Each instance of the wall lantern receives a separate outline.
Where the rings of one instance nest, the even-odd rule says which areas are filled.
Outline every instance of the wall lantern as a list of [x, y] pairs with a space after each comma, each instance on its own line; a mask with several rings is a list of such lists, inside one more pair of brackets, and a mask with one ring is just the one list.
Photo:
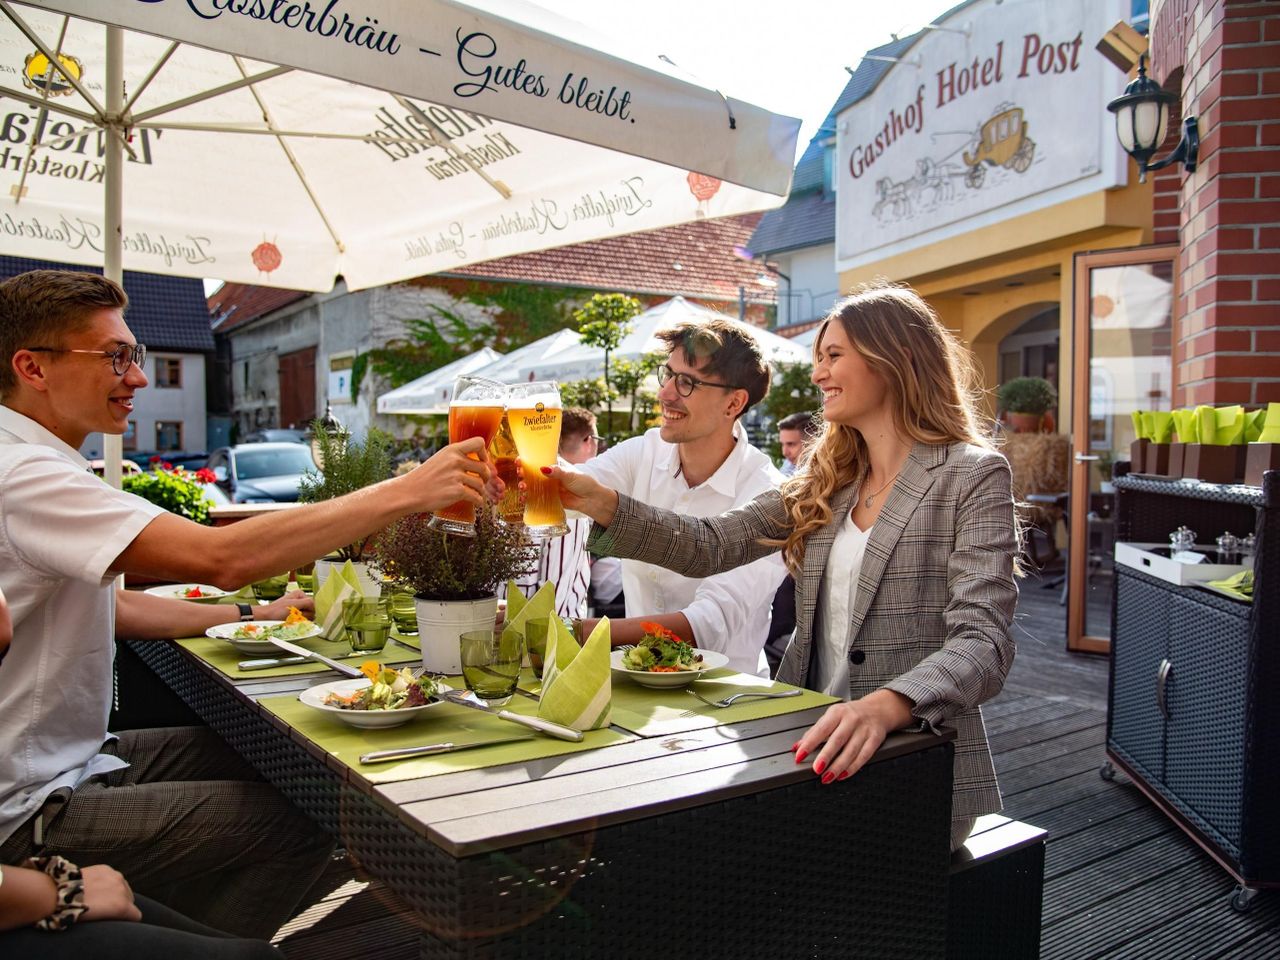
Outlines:
[[325, 434], [331, 442], [338, 442], [347, 435], [342, 425], [332, 413], [331, 405], [327, 402], [324, 416], [320, 419], [313, 422], [311, 428], [312, 437], [310, 445], [313, 460], [319, 469], [324, 470], [323, 446], [319, 438], [320, 433]]
[[1127, 85], [1123, 94], [1108, 103], [1107, 109], [1115, 115], [1117, 134], [1122, 146], [1139, 166], [1139, 182], [1145, 182], [1147, 171], [1162, 169], [1176, 162], [1182, 162], [1187, 172], [1194, 172], [1197, 164], [1199, 142], [1198, 125], [1195, 117], [1185, 118], [1182, 138], [1176, 148], [1168, 157], [1154, 163], [1148, 162], [1165, 138], [1168, 129], [1169, 107], [1179, 98], [1164, 90], [1146, 75], [1146, 54], [1139, 57], [1138, 76]]

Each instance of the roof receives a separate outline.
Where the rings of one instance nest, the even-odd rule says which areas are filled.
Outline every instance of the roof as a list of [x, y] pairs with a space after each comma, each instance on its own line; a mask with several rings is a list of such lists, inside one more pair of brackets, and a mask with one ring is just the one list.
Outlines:
[[[215, 349], [201, 280], [130, 271], [124, 271], [122, 284], [129, 299], [126, 316], [129, 327], [139, 342], [147, 345], [149, 349], [185, 352], [211, 352]], [[58, 263], [26, 258], [0, 256], [0, 281], [33, 270], [64, 270], [102, 274], [102, 268], [89, 266]]]
[[759, 266], [734, 255], [734, 246], [745, 246], [762, 215], [752, 214], [707, 220], [508, 257], [462, 268], [447, 275], [478, 279], [528, 282], [666, 296], [682, 295], [705, 300], [738, 301], [740, 285], [753, 291], [753, 300], [762, 299], [756, 283]]
[[309, 296], [309, 292], [239, 283], [226, 282], [207, 298], [206, 324], [212, 324], [212, 329], [218, 333], [222, 333]]
[[791, 197], [785, 206], [767, 214], [746, 245], [752, 252], [760, 256], [768, 256], [790, 250], [832, 243], [835, 237], [835, 223], [836, 205], [834, 195], [818, 191]]

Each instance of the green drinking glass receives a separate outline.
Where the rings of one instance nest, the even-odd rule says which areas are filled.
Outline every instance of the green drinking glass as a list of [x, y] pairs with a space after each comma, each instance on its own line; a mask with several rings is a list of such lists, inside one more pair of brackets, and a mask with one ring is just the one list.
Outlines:
[[343, 601], [343, 619], [345, 635], [353, 653], [376, 653], [384, 648], [391, 632], [392, 620], [391, 600], [387, 597], [353, 597]]
[[502, 706], [510, 700], [516, 689], [523, 656], [523, 636], [511, 630], [498, 633], [490, 628], [462, 633], [460, 637], [460, 652], [465, 687], [492, 706]]

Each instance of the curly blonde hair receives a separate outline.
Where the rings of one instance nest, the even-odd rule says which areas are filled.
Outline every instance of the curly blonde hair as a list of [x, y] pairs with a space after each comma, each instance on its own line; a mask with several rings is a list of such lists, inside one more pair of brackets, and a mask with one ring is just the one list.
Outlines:
[[[993, 446], [979, 413], [980, 377], [970, 352], [945, 328], [935, 313], [913, 289], [878, 280], [861, 287], [836, 305], [824, 320], [813, 345], [815, 364], [829, 324], [839, 321], [853, 348], [885, 385], [895, 426], [900, 436], [933, 446], [965, 442], [989, 448]], [[802, 567], [807, 536], [832, 521], [831, 501], [838, 490], [864, 479], [869, 468], [867, 445], [859, 432], [852, 427], [827, 422], [818, 441], [808, 446], [795, 475], [784, 482], [781, 493], [793, 527], [785, 540], [776, 542], [790, 571], [797, 575]]]

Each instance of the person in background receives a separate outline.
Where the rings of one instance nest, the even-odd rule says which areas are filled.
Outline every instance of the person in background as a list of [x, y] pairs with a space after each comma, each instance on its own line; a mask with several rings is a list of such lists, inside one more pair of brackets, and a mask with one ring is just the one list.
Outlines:
[[14, 865], [35, 854], [57, 854], [83, 866], [107, 860], [139, 890], [211, 926], [244, 936], [269, 937], [292, 913], [328, 861], [333, 842], [206, 727], [128, 730], [119, 739], [108, 734], [116, 639], [153, 640], [198, 635], [214, 623], [262, 618], [281, 608], [194, 604], [115, 589], [114, 576], [127, 572], [168, 581], [206, 583], [229, 590], [304, 565], [409, 513], [442, 508], [463, 498], [480, 504], [490, 470], [479, 438], [450, 446], [411, 473], [342, 497], [215, 528], [202, 526], [98, 480], [77, 451], [91, 432], [122, 434], [129, 425], [135, 392], [145, 387], [144, 353], [123, 318], [128, 299], [118, 285], [95, 274], [49, 270], [26, 273], [0, 283], [0, 582], [13, 620], [12, 639], [0, 667], [0, 861]]
[[814, 348], [813, 382], [822, 390], [825, 428], [800, 473], [737, 510], [704, 520], [653, 508], [577, 472], [546, 467], [548, 475], [560, 475], [564, 505], [596, 519], [590, 549], [668, 566], [687, 576], [711, 576], [780, 549], [797, 583], [797, 629], [778, 672], [779, 679], [841, 698], [793, 746], [798, 764], [808, 760], [825, 785], [845, 779], [866, 764], [892, 730], [955, 728], [951, 849], [964, 843], [977, 816], [1000, 811], [1001, 801], [979, 705], [1000, 692], [1016, 651], [1010, 628], [1018, 595], [1014, 577], [1019, 543], [1008, 462], [993, 446], [982, 424], [979, 383], [972, 357], [913, 290], [877, 283], [838, 303], [821, 327]]
[[[745, 503], [782, 481], [766, 454], [751, 445], [739, 420], [743, 413], [767, 394], [771, 371], [752, 335], [729, 321], [686, 323], [656, 334], [669, 350], [666, 362], [657, 369], [662, 425], [625, 441], [577, 469], [642, 502], [696, 517], [711, 516]], [[633, 643], [643, 635], [642, 621], [656, 622], [698, 646], [727, 655], [731, 668], [752, 675], [769, 676], [763, 649], [769, 626], [770, 603], [786, 571], [776, 558], [767, 556], [756, 562], [715, 576], [685, 576], [646, 562], [622, 561], [626, 617], [610, 621], [613, 644]], [[580, 624], [584, 638], [594, 626], [593, 619]]]
[[777, 426], [779, 442], [784, 462], [778, 469], [784, 478], [794, 474], [802, 453], [808, 443], [821, 434], [821, 421], [820, 414], [808, 412], [798, 412], [789, 415], [778, 421]]
[[[562, 618], [581, 619], [588, 615], [588, 596], [592, 574], [590, 556], [586, 550], [586, 541], [591, 525], [590, 519], [579, 517], [566, 520], [570, 531], [563, 536], [550, 538], [540, 545], [538, 563], [533, 570], [517, 579], [517, 584], [526, 596], [531, 596], [543, 582], [550, 580], [556, 584], [556, 614]], [[596, 455], [599, 437], [596, 433], [596, 417], [590, 412], [580, 407], [565, 407], [562, 411], [561, 429], [558, 454], [561, 460], [576, 465], [585, 463]]]

